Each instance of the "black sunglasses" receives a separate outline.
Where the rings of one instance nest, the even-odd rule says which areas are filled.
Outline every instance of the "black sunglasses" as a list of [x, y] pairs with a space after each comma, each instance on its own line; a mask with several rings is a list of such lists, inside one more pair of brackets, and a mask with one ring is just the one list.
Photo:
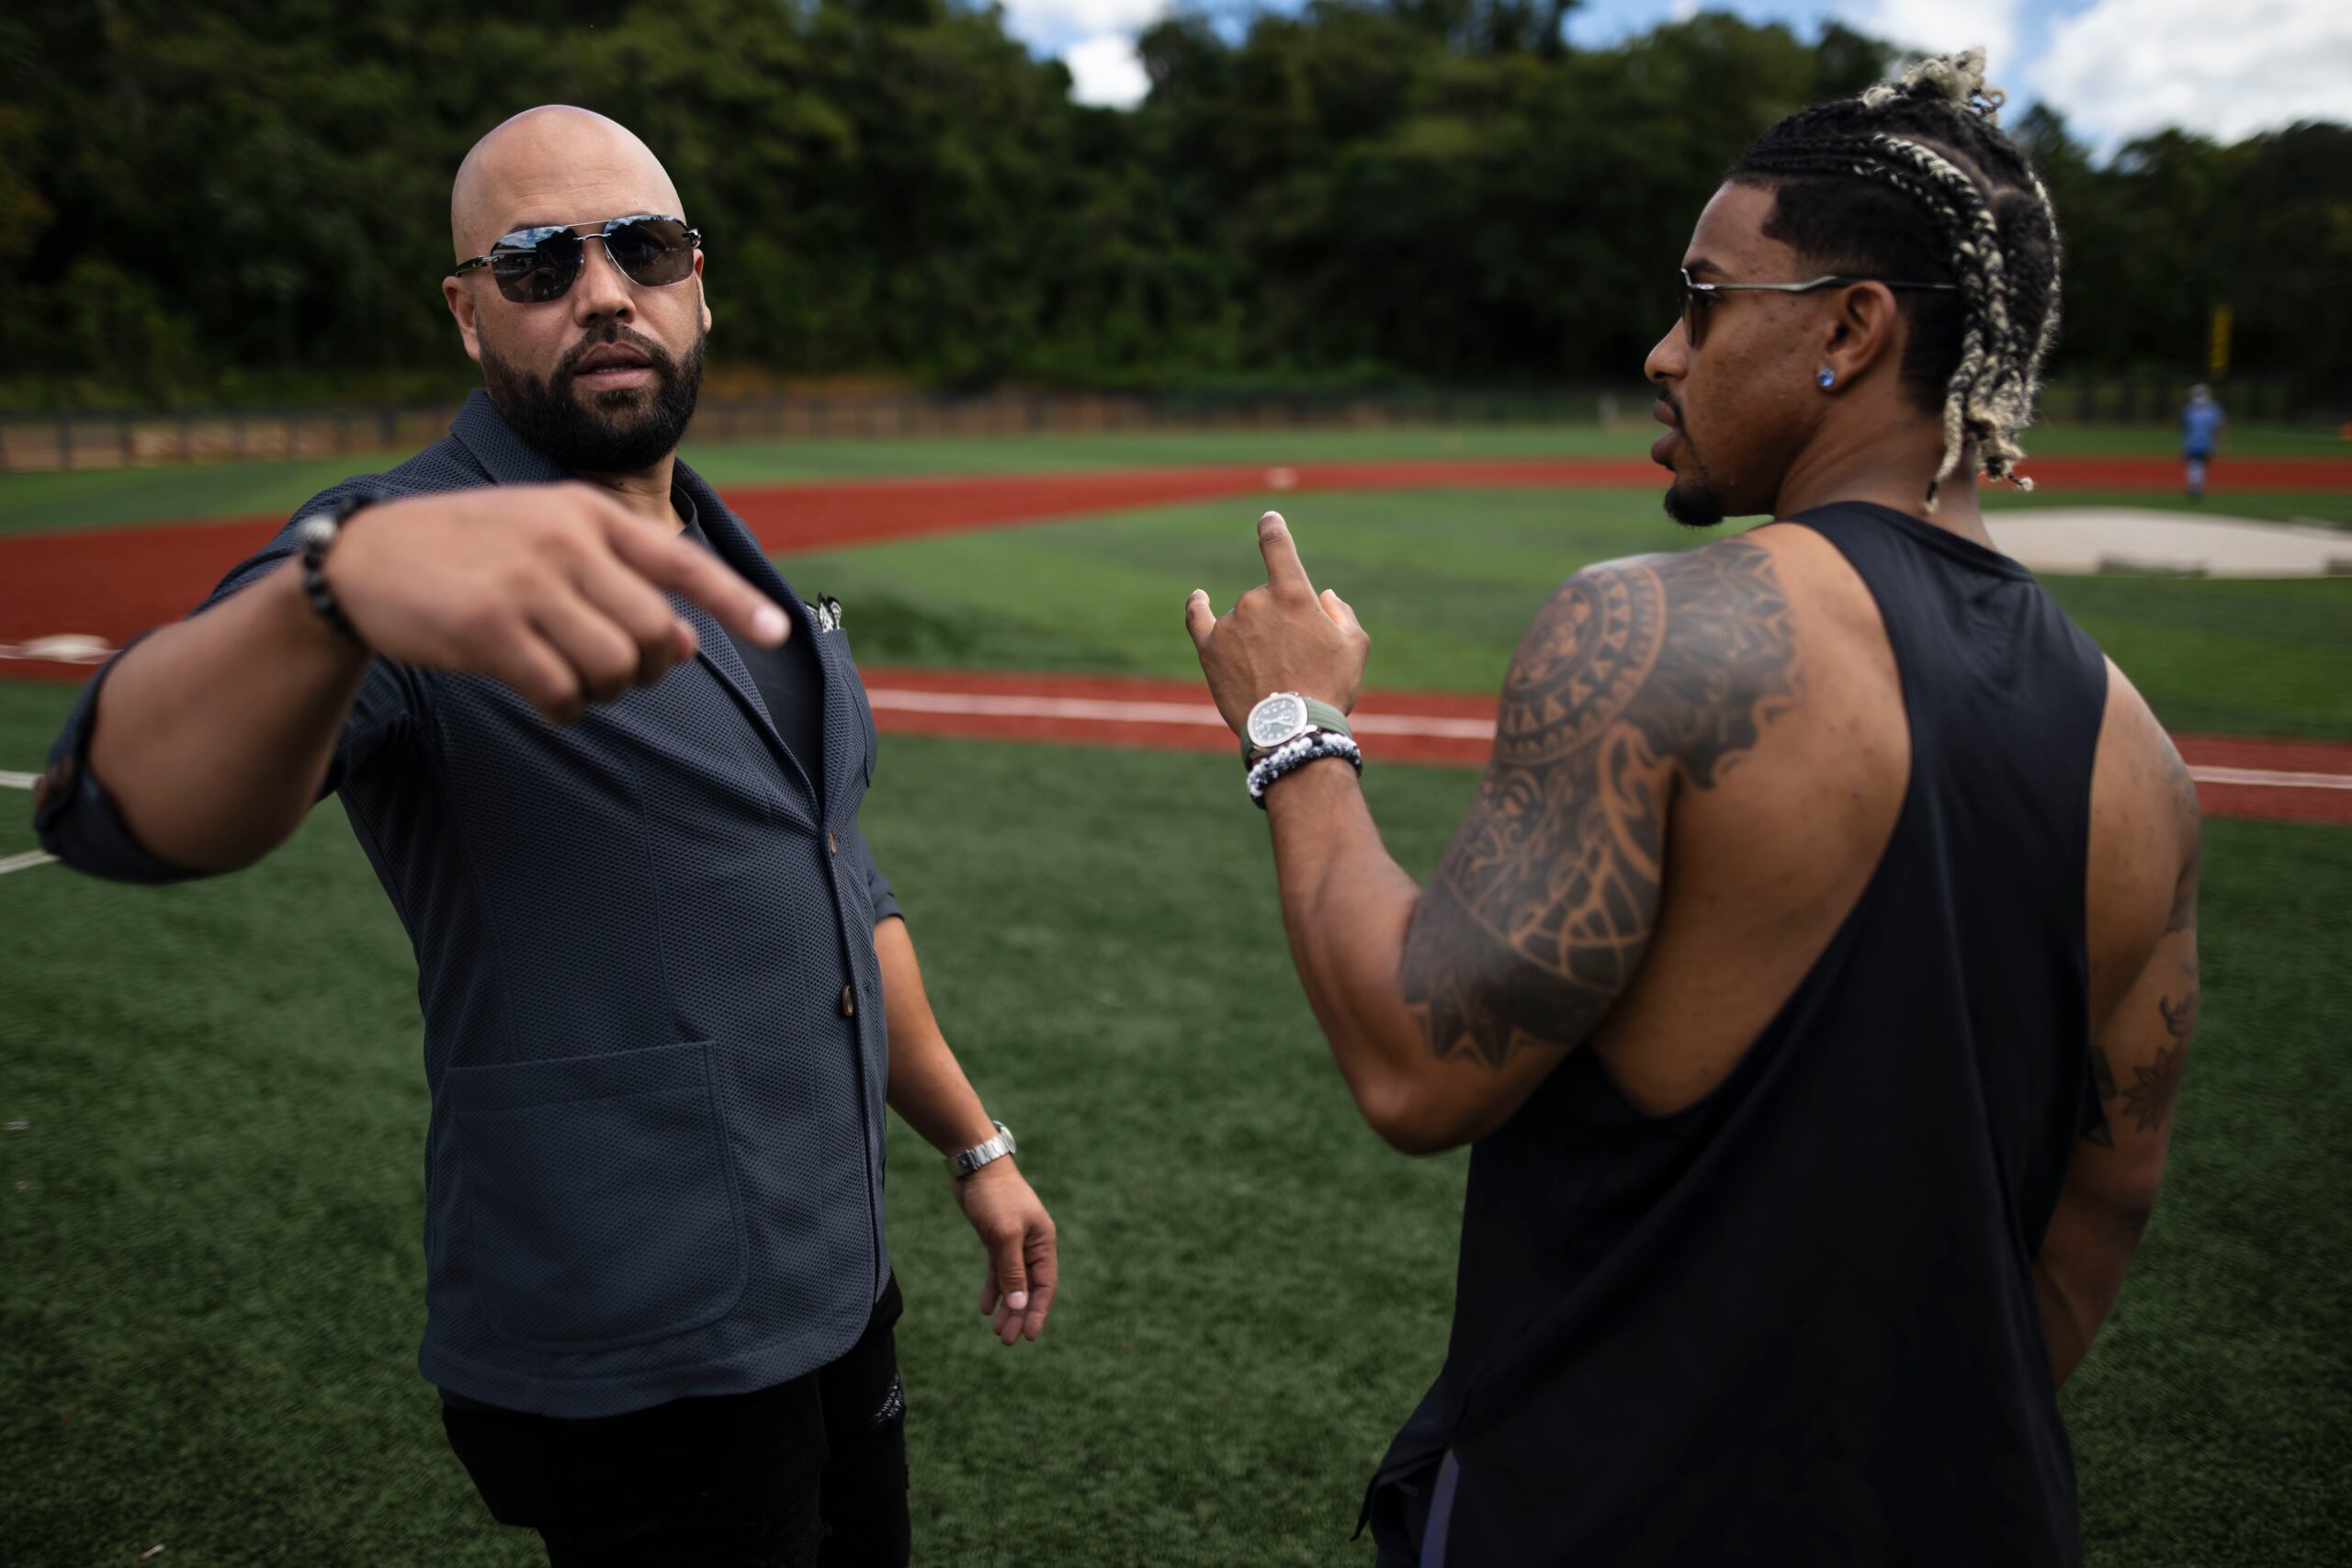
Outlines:
[[612, 263], [634, 283], [650, 288], [675, 284], [690, 275], [702, 235], [679, 218], [655, 214], [636, 214], [605, 220], [527, 228], [503, 235], [487, 254], [458, 263], [457, 273], [487, 266], [503, 297], [517, 303], [548, 303], [564, 296], [584, 270], [587, 240], [600, 239]]
[[1687, 268], [1679, 270], [1684, 293], [1682, 319], [1689, 347], [1698, 349], [1704, 336], [1708, 307], [1721, 294], [1744, 291], [1764, 291], [1789, 294], [1801, 294], [1824, 288], [1874, 281], [1894, 290], [1953, 291], [1959, 286], [1946, 282], [1914, 282], [1842, 275], [1826, 276], [1804, 283], [1703, 283], [1693, 280]]

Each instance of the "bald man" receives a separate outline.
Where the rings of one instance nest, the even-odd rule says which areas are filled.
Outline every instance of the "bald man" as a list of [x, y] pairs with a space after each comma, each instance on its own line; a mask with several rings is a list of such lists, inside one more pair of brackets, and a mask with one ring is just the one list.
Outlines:
[[905, 1563], [909, 1553], [902, 1395], [891, 1337], [900, 1302], [882, 1233], [885, 1103], [939, 1150], [987, 1256], [981, 1310], [1006, 1346], [1038, 1337], [1056, 1292], [1055, 1229], [935, 1025], [903, 919], [858, 826], [875, 765], [874, 727], [835, 604], [807, 602], [775, 573], [741, 522], [674, 452], [693, 412], [709, 312], [699, 239], [659, 161], [625, 128], [582, 110], [549, 107], [504, 122], [469, 153], [452, 189], [453, 268], [442, 287], [463, 346], [484, 374], [447, 439], [386, 474], [349, 480], [320, 495], [189, 618], [130, 646], [91, 682], [54, 750], [35, 806], [43, 844], [72, 866], [127, 882], [164, 883], [245, 867], [288, 839], [317, 799], [336, 793], [416, 949], [432, 1114], [426, 1143], [427, 1318], [419, 1365], [443, 1393], [445, 1427], [496, 1519], [538, 1529], [556, 1565]]

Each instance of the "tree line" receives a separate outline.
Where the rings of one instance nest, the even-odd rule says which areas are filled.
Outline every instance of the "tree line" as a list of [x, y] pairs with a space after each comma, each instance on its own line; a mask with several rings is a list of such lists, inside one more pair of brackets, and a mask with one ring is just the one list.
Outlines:
[[[1182, 10], [1141, 39], [1151, 93], [1131, 112], [1073, 105], [1066, 67], [1030, 56], [994, 8], [939, 0], [36, 0], [0, 21], [0, 400], [17, 407], [441, 393], [467, 380], [437, 290], [447, 265], [447, 186], [465, 149], [498, 118], [539, 101], [585, 104], [631, 125], [664, 160], [708, 243], [715, 364], [797, 377], [883, 374], [940, 386], [1302, 384], [1341, 381], [1542, 382], [1633, 375], [1676, 307], [1674, 267], [1698, 209], [1745, 142], [1792, 108], [1876, 81], [1894, 59], [1885, 44], [1833, 24], [1815, 39], [1710, 13], [1600, 50], [1566, 47], [1559, 24], [1574, 0], [1324, 0], [1236, 26]], [[2233, 306], [2237, 368], [2329, 387], [2352, 360], [2352, 130], [2309, 124], [2228, 145], [2171, 130], [2098, 159], [2041, 107], [2016, 120], [2046, 171], [2069, 245], [2060, 371], [2199, 370], [2212, 306]]]

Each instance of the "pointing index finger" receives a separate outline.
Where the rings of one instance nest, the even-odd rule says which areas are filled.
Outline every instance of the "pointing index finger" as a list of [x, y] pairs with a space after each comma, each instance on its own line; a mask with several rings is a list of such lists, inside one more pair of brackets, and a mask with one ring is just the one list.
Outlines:
[[673, 590], [712, 613], [729, 631], [763, 646], [779, 646], [789, 636], [789, 623], [782, 609], [714, 555], [679, 537], [648, 527], [616, 528], [611, 536], [616, 553], [630, 567], [656, 586]]
[[1267, 583], [1280, 593], [1314, 597], [1315, 592], [1286, 523], [1279, 512], [1270, 511], [1262, 514], [1258, 525], [1258, 537], [1268, 575]]

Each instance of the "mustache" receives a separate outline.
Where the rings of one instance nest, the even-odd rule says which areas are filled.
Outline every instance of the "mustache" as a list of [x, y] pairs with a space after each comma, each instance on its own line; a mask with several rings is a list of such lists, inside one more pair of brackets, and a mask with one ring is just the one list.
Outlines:
[[548, 378], [551, 384], [566, 381], [574, 374], [581, 360], [594, 349], [611, 344], [626, 345], [639, 352], [664, 380], [675, 380], [678, 367], [675, 359], [655, 342], [616, 322], [582, 339], [562, 356]]

